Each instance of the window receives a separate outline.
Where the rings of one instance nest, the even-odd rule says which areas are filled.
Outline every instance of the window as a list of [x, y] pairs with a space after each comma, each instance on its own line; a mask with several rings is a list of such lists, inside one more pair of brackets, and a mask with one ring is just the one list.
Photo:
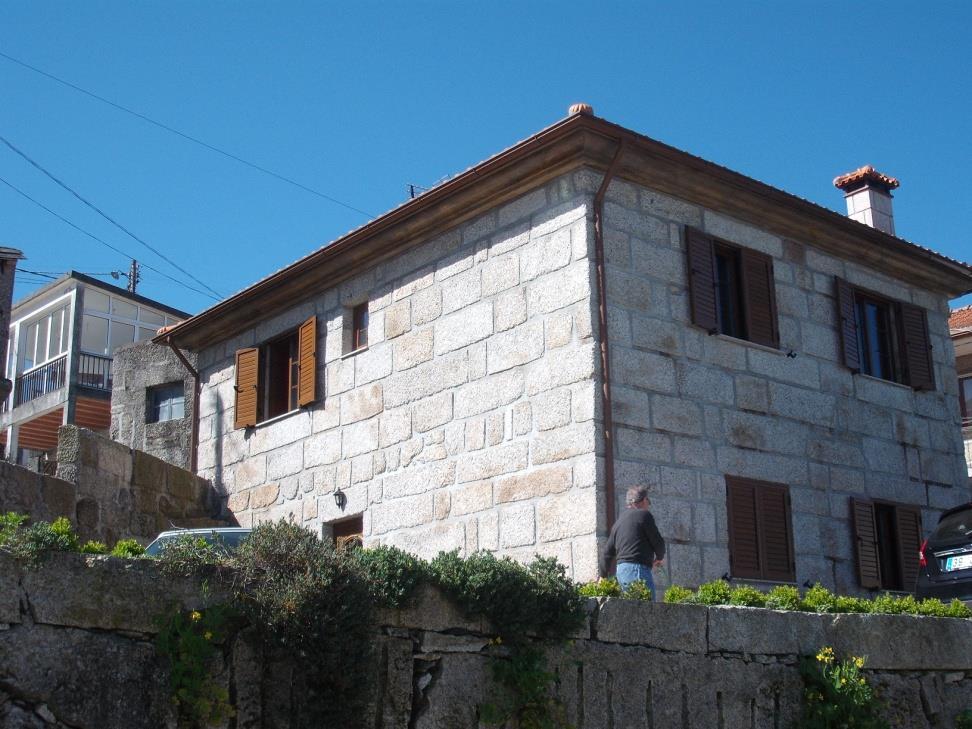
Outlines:
[[83, 293], [84, 310], [82, 321], [81, 348], [85, 353], [109, 357], [120, 346], [154, 337], [157, 330], [166, 321], [166, 317], [160, 313], [141, 305], [137, 306], [133, 303], [117, 296], [111, 296], [88, 286]]
[[730, 572], [733, 577], [784, 582], [795, 582], [795, 569], [789, 493], [785, 485], [726, 475], [729, 536]]
[[311, 317], [295, 331], [257, 347], [238, 350], [236, 354], [235, 413], [235, 427], [249, 427], [307, 405], [316, 400], [316, 317]]
[[368, 330], [369, 320], [368, 303], [365, 302], [354, 307], [351, 312], [351, 328], [350, 351], [355, 351], [364, 348], [368, 346]]
[[962, 427], [972, 427], [972, 377], [966, 377], [959, 380], [959, 395], [960, 407], [962, 418]]
[[339, 549], [347, 549], [360, 548], [363, 544], [363, 516], [359, 515], [351, 518], [330, 524], [331, 538], [335, 547]]
[[917, 390], [935, 390], [934, 368], [931, 356], [931, 344], [924, 309], [908, 303], [896, 301], [854, 286], [838, 277], [836, 281], [839, 333], [844, 364], [854, 372], [908, 385]]
[[852, 498], [850, 502], [859, 580], [860, 586], [870, 589], [900, 590], [913, 591], [919, 569], [919, 552], [922, 532], [920, 507], [883, 501]]
[[772, 258], [764, 254], [716, 239], [692, 228], [686, 228], [686, 235], [689, 276], [690, 305], [692, 322], [713, 334], [722, 334], [772, 347], [779, 347], [779, 334]]
[[153, 423], [181, 419], [185, 417], [185, 392], [183, 382], [178, 382], [150, 388], [148, 392], [148, 409], [146, 422]]
[[70, 329], [70, 318], [68, 312], [68, 307], [63, 307], [27, 325], [22, 326], [20, 359], [22, 372], [28, 370], [56, 359], [67, 352]]

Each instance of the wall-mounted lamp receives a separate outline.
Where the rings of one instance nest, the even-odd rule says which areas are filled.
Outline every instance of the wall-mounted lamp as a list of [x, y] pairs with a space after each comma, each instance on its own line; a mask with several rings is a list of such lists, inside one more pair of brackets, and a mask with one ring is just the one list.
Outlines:
[[345, 493], [339, 489], [335, 491], [333, 495], [336, 506], [342, 511], [345, 509], [347, 502], [347, 498]]

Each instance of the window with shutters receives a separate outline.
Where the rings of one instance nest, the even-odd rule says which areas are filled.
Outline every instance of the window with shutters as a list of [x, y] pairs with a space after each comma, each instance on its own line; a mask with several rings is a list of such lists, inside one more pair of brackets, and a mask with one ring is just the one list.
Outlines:
[[311, 317], [296, 330], [256, 347], [239, 350], [236, 354], [235, 413], [235, 427], [250, 427], [312, 403], [316, 398], [316, 317]]
[[707, 330], [711, 334], [721, 334], [772, 347], [779, 347], [779, 337], [772, 258], [764, 254], [714, 238], [692, 228], [686, 228], [691, 316], [693, 323]]
[[917, 306], [894, 300], [852, 285], [838, 277], [836, 281], [839, 335], [844, 364], [854, 372], [910, 386], [918, 390], [935, 390], [934, 369], [931, 354], [931, 346], [925, 310]]
[[730, 574], [737, 578], [784, 582], [794, 582], [796, 578], [789, 493], [786, 485], [733, 476], [726, 476], [730, 563]]
[[857, 499], [851, 498], [851, 510], [859, 583], [863, 588], [906, 591], [913, 591], [919, 568], [919, 552], [922, 534], [920, 507], [886, 501]]

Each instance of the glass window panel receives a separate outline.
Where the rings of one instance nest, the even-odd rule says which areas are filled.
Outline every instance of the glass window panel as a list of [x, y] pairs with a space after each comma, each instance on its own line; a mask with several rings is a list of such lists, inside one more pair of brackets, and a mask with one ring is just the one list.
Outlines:
[[109, 354], [121, 346], [135, 341], [135, 326], [113, 321], [111, 323], [109, 347]]
[[138, 332], [138, 341], [143, 341], [151, 338], [155, 336], [156, 330], [139, 327]]
[[41, 363], [47, 361], [48, 331], [50, 321], [48, 316], [37, 322], [37, 328], [36, 341], [37, 345], [35, 359], [35, 363]]
[[85, 314], [83, 318], [81, 344], [81, 350], [91, 353], [104, 355], [108, 354], [108, 320], [106, 319]]
[[62, 354], [61, 345], [63, 318], [64, 310], [62, 309], [52, 313], [51, 318], [49, 340], [49, 354], [52, 358]]
[[164, 315], [155, 312], [144, 307], [139, 307], [139, 320], [147, 324], [157, 325], [157, 327], [161, 327], [164, 323]]
[[23, 369], [29, 369], [34, 366], [35, 360], [35, 354], [37, 334], [37, 323], [27, 326], [24, 342]]
[[84, 290], [84, 304], [85, 310], [109, 313], [109, 295], [94, 289], [89, 288]]
[[112, 314], [121, 317], [128, 319], [136, 319], [137, 315], [137, 307], [133, 304], [118, 298], [112, 297]]
[[61, 341], [61, 352], [63, 353], [68, 351], [68, 344], [73, 324], [73, 319], [69, 314], [70, 309], [66, 306], [63, 310], [63, 321]]

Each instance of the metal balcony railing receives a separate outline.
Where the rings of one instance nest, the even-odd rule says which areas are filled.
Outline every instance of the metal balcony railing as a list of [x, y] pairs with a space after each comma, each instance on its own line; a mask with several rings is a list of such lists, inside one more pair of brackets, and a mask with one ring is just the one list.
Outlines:
[[103, 356], [81, 353], [79, 357], [78, 376], [78, 385], [110, 392], [112, 388], [112, 376], [111, 372], [112, 358]]
[[14, 388], [14, 408], [65, 386], [67, 370], [67, 354], [16, 377]]

